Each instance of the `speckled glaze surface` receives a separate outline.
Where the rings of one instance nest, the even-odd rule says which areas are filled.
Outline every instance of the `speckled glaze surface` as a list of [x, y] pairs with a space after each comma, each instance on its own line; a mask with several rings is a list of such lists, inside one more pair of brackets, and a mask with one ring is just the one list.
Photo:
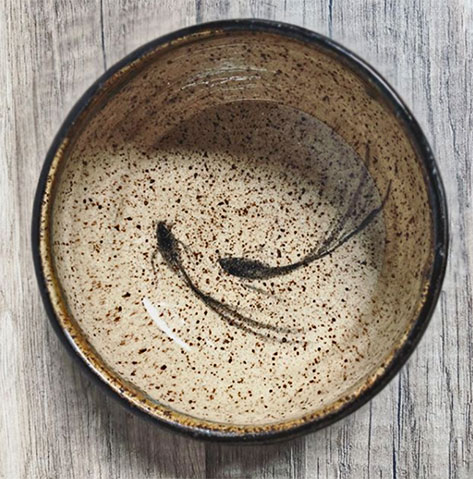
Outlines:
[[326, 424], [364, 402], [394, 374], [420, 337], [433, 308], [445, 265], [446, 242], [445, 205], [432, 157], [418, 127], [375, 76], [324, 39], [303, 30], [267, 22], [235, 21], [196, 27], [157, 42], [119, 66], [89, 94], [53, 146], [38, 192], [36, 242], [39, 277], [54, 320], [75, 350], [96, 374], [125, 400], [155, 418], [196, 435], [227, 439], [267, 439]]

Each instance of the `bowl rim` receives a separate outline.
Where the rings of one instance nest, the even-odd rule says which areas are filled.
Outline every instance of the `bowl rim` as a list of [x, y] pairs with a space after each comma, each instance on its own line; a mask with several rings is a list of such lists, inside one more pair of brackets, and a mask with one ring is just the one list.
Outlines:
[[[420, 340], [431, 318], [440, 293], [446, 268], [448, 252], [448, 218], [445, 192], [437, 164], [427, 140], [418, 123], [404, 102], [383, 77], [372, 67], [357, 55], [328, 37], [299, 26], [277, 21], [250, 18], [213, 21], [183, 28], [153, 40], [136, 49], [104, 72], [86, 91], [75, 104], [60, 127], [46, 155], [40, 175], [33, 204], [32, 225], [32, 251], [35, 271], [44, 306], [53, 328], [68, 351], [95, 382], [128, 409], [160, 425], [194, 438], [225, 442], [272, 442], [276, 440], [287, 439], [323, 428], [339, 420], [358, 409], [383, 389], [396, 375], [412, 353]], [[432, 269], [429, 284], [422, 307], [399, 348], [393, 354], [388, 363], [364, 390], [332, 411], [282, 429], [273, 424], [263, 425], [260, 429], [244, 432], [228, 429], [227, 425], [211, 422], [216, 428], [205, 427], [206, 420], [197, 420], [205, 426], [198, 427], [177, 421], [165, 420], [148, 412], [114, 389], [84, 357], [72, 338], [64, 330], [55, 311], [42, 261], [40, 246], [42, 227], [41, 214], [52, 164], [64, 140], [76, 121], [107, 82], [114, 74], [162, 46], [202, 33], [213, 34], [235, 31], [260, 32], [278, 35], [284, 38], [301, 41], [332, 55], [351, 69], [363, 80], [373, 85], [398, 118], [410, 140], [424, 169], [424, 177], [432, 213], [433, 245]], [[177, 416], [187, 416], [177, 412]]]

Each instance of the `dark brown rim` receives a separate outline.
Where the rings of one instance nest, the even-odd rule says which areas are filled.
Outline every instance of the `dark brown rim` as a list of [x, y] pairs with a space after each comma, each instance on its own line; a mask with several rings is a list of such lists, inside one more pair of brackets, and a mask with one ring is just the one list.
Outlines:
[[[75, 357], [89, 375], [109, 393], [129, 409], [159, 424], [195, 438], [231, 442], [271, 441], [285, 439], [323, 428], [353, 412], [372, 398], [387, 385], [405, 363], [420, 340], [430, 320], [440, 293], [446, 267], [448, 248], [448, 220], [445, 193], [437, 165], [426, 138], [417, 122], [405, 104], [381, 75], [359, 57], [329, 38], [300, 27], [278, 22], [256, 19], [240, 19], [212, 22], [188, 27], [152, 41], [134, 51], [109, 69], [85, 92], [72, 109], [59, 130], [46, 156], [39, 180], [34, 202], [32, 222], [32, 249], [36, 275], [46, 311], [56, 332], [71, 355]], [[163, 45], [204, 31], [211, 32], [242, 31], [272, 33], [313, 45], [331, 54], [350, 68], [376, 90], [403, 125], [423, 165], [433, 221], [433, 263], [429, 286], [423, 305], [404, 342], [395, 353], [387, 367], [362, 393], [333, 412], [288, 429], [281, 430], [268, 428], [257, 432], [241, 434], [232, 431], [198, 428], [176, 422], [166, 421], [151, 415], [133, 405], [128, 399], [116, 393], [81, 356], [76, 346], [61, 327], [53, 306], [42, 265], [40, 252], [41, 212], [49, 172], [53, 161], [63, 141], [76, 120], [111, 76], [128, 65]]]

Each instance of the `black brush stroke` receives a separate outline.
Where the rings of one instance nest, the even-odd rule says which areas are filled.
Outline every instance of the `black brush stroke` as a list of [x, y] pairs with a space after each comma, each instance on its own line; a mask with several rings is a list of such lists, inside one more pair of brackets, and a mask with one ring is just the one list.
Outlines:
[[391, 186], [391, 182], [389, 182], [386, 193], [380, 205], [369, 212], [357, 226], [343, 236], [338, 237], [345, 226], [349, 218], [353, 216], [361, 192], [366, 183], [368, 176], [368, 166], [370, 158], [369, 149], [369, 145], [366, 148], [366, 164], [364, 169], [358, 186], [345, 212], [340, 218], [336, 225], [320, 246], [313, 248], [302, 260], [283, 266], [271, 266], [257, 260], [250, 259], [243, 257], [234, 257], [220, 258], [218, 261], [223, 270], [227, 273], [234, 276], [251, 280], [257, 279], [262, 280], [284, 275], [306, 266], [330, 254], [354, 236], [364, 230], [376, 217], [383, 208], [388, 198]]
[[[200, 290], [191, 279], [188, 274], [182, 263], [179, 247], [179, 242], [174, 236], [170, 229], [164, 222], [158, 222], [156, 231], [157, 241], [157, 248], [168, 267], [183, 279], [192, 292], [205, 304], [229, 324], [235, 326], [244, 331], [253, 334], [262, 338], [283, 342], [302, 342], [296, 339], [279, 338], [269, 333], [292, 334], [305, 331], [303, 329], [295, 328], [278, 327], [261, 321], [258, 321], [243, 315], [236, 310]], [[260, 330], [266, 330], [264, 333]]]

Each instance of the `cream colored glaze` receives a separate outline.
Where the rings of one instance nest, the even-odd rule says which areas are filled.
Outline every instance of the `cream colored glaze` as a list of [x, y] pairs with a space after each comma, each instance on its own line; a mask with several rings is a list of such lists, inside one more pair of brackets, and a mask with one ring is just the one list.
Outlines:
[[[280, 40], [265, 34], [249, 52], [238, 34], [232, 43], [230, 38], [212, 40], [211, 45], [195, 46], [196, 52], [176, 52], [171, 63], [164, 57], [129, 81], [92, 119], [74, 144], [59, 182], [53, 210], [53, 250], [57, 274], [71, 313], [101, 358], [120, 376], [158, 402], [196, 417], [230, 424], [265, 424], [294, 418], [331, 404], [379, 367], [409, 325], [424, 285], [421, 273], [428, 266], [429, 222], [420, 170], [393, 119], [348, 72], [320, 53], [308, 57], [307, 47], [298, 46], [290, 53]], [[244, 281], [224, 273], [216, 261], [222, 256], [247, 256], [277, 265], [296, 261], [325, 235], [333, 222], [345, 211], [364, 165], [360, 157], [368, 140], [372, 146], [369, 169], [382, 195], [390, 179], [394, 185], [384, 212], [363, 232], [326, 257], [291, 274], [264, 281]], [[256, 320], [295, 329], [294, 334], [272, 334], [266, 340], [230, 325], [202, 303], [156, 253], [156, 222], [165, 221], [182, 244], [185, 267], [199, 288]], [[162, 319], [172, 330], [173, 340], [150, 316], [142, 301], [146, 300], [162, 313]], [[317, 90], [317, 81], [324, 75], [323, 92]], [[378, 193], [370, 202], [379, 205]], [[184, 349], [175, 338], [190, 346]], [[377, 192], [372, 179], [370, 192]]]

